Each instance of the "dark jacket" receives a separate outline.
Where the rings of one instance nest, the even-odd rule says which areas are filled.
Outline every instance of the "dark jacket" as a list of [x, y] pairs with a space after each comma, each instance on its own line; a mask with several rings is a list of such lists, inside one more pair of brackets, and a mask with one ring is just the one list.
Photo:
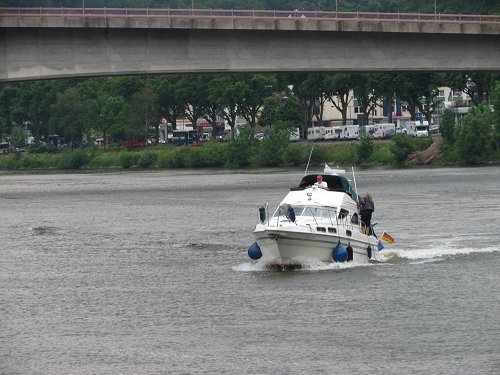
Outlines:
[[369, 211], [373, 212], [374, 210], [374, 202], [370, 202], [365, 199], [364, 198], [362, 205], [360, 209], [360, 211]]

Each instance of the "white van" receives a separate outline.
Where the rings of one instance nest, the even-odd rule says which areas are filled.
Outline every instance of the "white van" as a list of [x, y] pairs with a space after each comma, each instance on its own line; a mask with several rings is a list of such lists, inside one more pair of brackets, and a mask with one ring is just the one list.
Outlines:
[[342, 126], [342, 139], [347, 140], [358, 140], [360, 139], [359, 132], [359, 125], [344, 125], [346, 126]]
[[419, 124], [415, 126], [415, 136], [418, 137], [427, 137], [429, 134], [428, 125], [423, 124]]
[[373, 127], [373, 132], [372, 134], [373, 138], [383, 139], [392, 138], [396, 133], [396, 126], [392, 123], [381, 123], [379, 124], [374, 124]]
[[325, 127], [321, 126], [322, 127], [312, 127], [307, 130], [307, 139], [310, 141], [323, 141], [324, 139], [325, 131]]

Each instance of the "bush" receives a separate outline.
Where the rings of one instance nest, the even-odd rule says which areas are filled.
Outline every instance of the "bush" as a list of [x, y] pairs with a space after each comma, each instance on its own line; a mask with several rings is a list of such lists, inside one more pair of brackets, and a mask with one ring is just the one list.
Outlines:
[[28, 153], [40, 154], [41, 153], [55, 153], [59, 152], [59, 150], [57, 146], [50, 144], [32, 144], [27, 148]]
[[228, 143], [226, 151], [227, 158], [226, 161], [226, 165], [230, 167], [236, 166], [239, 167], [244, 167], [250, 165], [250, 159], [252, 155], [256, 155], [254, 151], [253, 151], [256, 146], [256, 142], [261, 142], [254, 139], [254, 130], [249, 126], [244, 126], [240, 131], [238, 135], [232, 140]]
[[390, 145], [390, 150], [394, 155], [396, 163], [400, 165], [404, 164], [409, 154], [416, 150], [410, 137], [406, 135], [402, 134], [397, 134], [393, 139]]
[[356, 163], [359, 165], [368, 161], [372, 154], [374, 149], [374, 143], [371, 137], [365, 136], [363, 136], [360, 143], [357, 148], [356, 153], [357, 154]]
[[477, 107], [473, 107], [464, 118], [461, 126], [458, 131], [456, 146], [459, 158], [465, 163], [472, 164], [482, 163], [490, 159], [494, 146], [494, 138], [493, 131], [491, 110], [483, 104]]
[[109, 168], [116, 167], [120, 166], [120, 158], [121, 154], [120, 152], [112, 151], [111, 152], [107, 150], [108, 151], [100, 151], [95, 153], [93, 158], [89, 162], [87, 165], [88, 168]]
[[156, 153], [151, 152], [147, 152], [142, 154], [141, 154], [138, 161], [139, 166], [143, 168], [147, 168], [151, 167], [157, 162], [158, 156]]
[[395, 164], [395, 157], [388, 147], [380, 145], [375, 145], [374, 150], [371, 155], [370, 159], [368, 161], [369, 164], [378, 165], [391, 165]]
[[119, 158], [119, 162], [121, 167], [125, 169], [127, 169], [134, 166], [138, 164], [140, 156], [139, 154], [132, 151], [126, 151], [122, 152]]
[[206, 167], [223, 167], [226, 162], [226, 144], [219, 142], [215, 141], [211, 141], [205, 145], [201, 148]]
[[91, 154], [86, 152], [83, 150], [79, 150], [75, 151], [70, 151], [62, 153], [58, 163], [57, 167], [61, 169], [78, 169], [89, 162], [91, 159]]
[[178, 146], [173, 152], [171, 156], [167, 161], [167, 167], [174, 168], [183, 168], [187, 166], [187, 165], [186, 161], [188, 156], [189, 148], [184, 146]]
[[158, 157], [157, 164], [158, 168], [167, 168], [171, 167], [172, 162], [171, 161], [174, 156], [176, 148], [169, 148], [161, 151]]
[[445, 109], [445, 110], [441, 119], [441, 123], [439, 128], [444, 143], [449, 144], [454, 144], [455, 140], [455, 123], [453, 114], [450, 109]]
[[304, 163], [305, 157], [304, 148], [294, 145], [288, 145], [281, 153], [281, 160], [284, 165], [291, 166], [298, 166]]

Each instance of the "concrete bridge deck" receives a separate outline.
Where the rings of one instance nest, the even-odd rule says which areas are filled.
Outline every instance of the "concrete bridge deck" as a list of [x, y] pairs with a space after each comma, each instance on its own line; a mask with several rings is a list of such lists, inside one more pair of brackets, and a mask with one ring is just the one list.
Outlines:
[[500, 16], [428, 14], [266, 11], [241, 11], [184, 9], [32, 8], [0, 8], [0, 82], [33, 79], [132, 74], [200, 72], [369, 71], [500, 71]]

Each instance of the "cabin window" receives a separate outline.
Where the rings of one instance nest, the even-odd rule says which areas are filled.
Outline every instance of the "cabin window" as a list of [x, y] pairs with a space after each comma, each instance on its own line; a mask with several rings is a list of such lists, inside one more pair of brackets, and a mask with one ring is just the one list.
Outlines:
[[357, 224], [359, 223], [358, 214], [357, 213], [353, 214], [353, 215], [351, 219], [351, 223], [353, 224]]
[[[287, 215], [288, 205], [281, 205], [276, 211], [273, 216], [276, 217], [281, 216], [285, 216]], [[301, 216], [305, 206], [301, 205], [296, 205], [298, 206], [291, 206], [293, 209], [296, 217], [297, 216]]]
[[336, 229], [337, 228], [329, 227], [328, 228], [328, 232], [331, 233], [335, 234], [337, 232]]
[[352, 237], [352, 232], [350, 230], [346, 230], [346, 235], [350, 237], [351, 235]]
[[326, 231], [325, 227], [318, 227], [316, 228], [318, 232], [321, 232], [326, 233]]
[[339, 215], [339, 219], [344, 219], [348, 217], [349, 212], [347, 210], [343, 209], [341, 209]]
[[303, 215], [312, 216], [317, 217], [315, 218], [321, 217], [335, 219], [336, 215], [336, 210], [335, 208], [323, 207], [313, 206], [309, 206], [304, 210]]

